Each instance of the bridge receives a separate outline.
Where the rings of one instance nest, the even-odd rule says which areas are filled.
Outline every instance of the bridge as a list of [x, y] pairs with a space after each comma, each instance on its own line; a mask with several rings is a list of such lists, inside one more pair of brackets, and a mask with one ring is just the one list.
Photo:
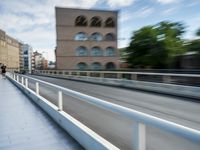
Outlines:
[[[58, 71], [58, 73], [52, 73], [46, 71], [36, 72], [38, 75], [30, 75], [8, 74], [6, 80], [1, 79], [1, 95], [6, 99], [0, 107], [3, 114], [9, 114], [1, 118], [5, 128], [0, 134], [0, 149], [23, 149], [23, 146], [27, 146], [26, 140], [27, 132], [19, 131], [25, 126], [25, 130], [34, 129], [39, 132], [29, 132], [28, 138], [33, 139], [44, 142], [38, 142], [30, 140], [30, 145], [36, 143], [39, 145], [46, 143], [46, 148], [59, 149], [70, 147], [72, 149], [126, 149], [143, 150], [147, 149], [154, 150], [158, 150], [161, 148], [165, 150], [173, 149], [188, 150], [200, 150], [200, 119], [199, 115], [200, 111], [199, 96], [200, 88], [197, 86], [191, 86], [180, 84], [159, 83], [138, 81], [136, 87], [136, 81], [128, 80], [121, 80], [110, 78], [101, 78], [106, 76], [106, 72], [98, 77], [96, 72], [96, 77], [86, 76], [79, 76], [85, 73], [66, 73], [62, 71]], [[162, 79], [168, 82], [173, 80], [172, 76], [180, 76], [196, 78], [198, 83], [199, 75], [181, 75], [170, 74]], [[34, 120], [36, 120], [34, 115], [37, 111], [40, 117], [37, 121], [44, 125], [45, 130], [41, 131], [35, 126]], [[12, 144], [16, 139], [10, 141], [9, 137], [15, 136], [15, 133], [19, 134], [19, 132], [23, 132], [18, 144]], [[8, 132], [9, 126], [13, 126], [12, 122], [19, 122], [19, 126]], [[52, 139], [45, 134], [57, 135]], [[8, 142], [7, 146], [1, 147], [2, 143]], [[19, 116], [15, 118], [10, 114], [18, 114]], [[115, 75], [118, 77], [122, 77], [124, 73]], [[26, 119], [17, 119], [24, 115]], [[130, 77], [139, 78], [135, 74]], [[31, 127], [25, 125], [28, 123]], [[7, 141], [4, 139], [7, 135]], [[119, 85], [123, 83], [123, 87]], [[144, 86], [144, 90], [140, 89]]]

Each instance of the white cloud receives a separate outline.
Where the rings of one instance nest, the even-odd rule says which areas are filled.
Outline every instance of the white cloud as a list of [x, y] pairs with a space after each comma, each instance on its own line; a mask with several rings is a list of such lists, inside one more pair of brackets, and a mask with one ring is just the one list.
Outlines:
[[163, 14], [166, 15], [170, 15], [174, 13], [177, 9], [178, 8], [172, 7], [174, 8], [169, 8], [163, 11]]
[[162, 4], [168, 4], [176, 2], [178, 2], [178, 0], [158, 0], [156, 1]]
[[111, 7], [121, 7], [128, 6], [134, 3], [136, 1], [134, 0], [107, 0], [108, 5]]
[[186, 35], [185, 33], [185, 38], [188, 39], [196, 39], [197, 38], [195, 34], [196, 34], [197, 29], [199, 29], [200, 27], [198, 23], [199, 21], [200, 23], [200, 17], [197, 15], [189, 19], [187, 25], [188, 25]]
[[125, 12], [120, 15], [120, 22], [124, 22], [130, 20], [138, 18], [143, 18], [147, 17], [153, 13], [154, 11], [154, 9], [150, 7], [144, 6], [146, 7], [143, 7], [138, 10], [134, 12], [130, 12], [130, 11]]
[[0, 4], [2, 9], [0, 15], [0, 28], [6, 31], [10, 35], [33, 46], [33, 49], [36, 50], [48, 52], [50, 59], [53, 59], [56, 38], [55, 37], [55, 6], [67, 7], [90, 8], [94, 6], [98, 3], [98, 0], [41, 0], [40, 1], [36, 0], [29, 1], [23, 0], [18, 1], [18, 0], [8, 0], [4, 1], [0, 1]]

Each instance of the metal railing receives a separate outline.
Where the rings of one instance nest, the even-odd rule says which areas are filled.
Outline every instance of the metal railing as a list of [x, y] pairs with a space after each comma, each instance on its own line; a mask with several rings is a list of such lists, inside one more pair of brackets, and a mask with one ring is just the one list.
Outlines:
[[167, 131], [179, 136], [190, 139], [191, 140], [199, 143], [200, 141], [200, 131], [181, 125], [147, 114], [131, 109], [112, 103], [84, 94], [65, 88], [54, 84], [30, 77], [24, 75], [12, 74], [12, 78], [18, 82], [23, 86], [27, 88], [28, 88], [28, 79], [36, 81], [35, 86], [35, 93], [36, 95], [40, 95], [40, 88], [39, 90], [40, 85], [45, 85], [56, 88], [58, 92], [58, 111], [63, 111], [63, 99], [62, 95], [65, 94], [69, 96], [73, 97], [79, 100], [89, 103], [98, 107], [99, 108], [107, 110], [128, 118], [136, 122], [137, 123], [133, 125], [133, 127], [136, 132], [133, 133], [133, 150], [146, 150], [146, 125], [150, 125], [160, 129], [163, 130]]
[[133, 80], [143, 81], [152, 82], [169, 83], [174, 84], [188, 85], [195, 86], [200, 86], [200, 74], [189, 74], [165, 73], [161, 73], [141, 72], [130, 72], [110, 71], [79, 71], [73, 70], [75, 71], [65, 70], [35, 70], [35, 74], [49, 75], [54, 76], [60, 76], [64, 77], [71, 76], [93, 77], [108, 78], [122, 79]]

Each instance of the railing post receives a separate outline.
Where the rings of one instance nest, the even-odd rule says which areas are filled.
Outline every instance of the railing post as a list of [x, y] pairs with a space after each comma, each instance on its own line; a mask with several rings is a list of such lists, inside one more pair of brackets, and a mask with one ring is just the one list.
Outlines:
[[100, 77], [103, 78], [104, 78], [104, 73], [102, 72], [100, 72]]
[[171, 83], [171, 76], [162, 75], [164, 76], [161, 78], [163, 78], [163, 82], [166, 83]]
[[39, 95], [39, 84], [40, 83], [36, 82], [36, 94]]
[[132, 80], [137, 80], [138, 76], [137, 78], [137, 74], [132, 74], [131, 77]]
[[58, 91], [58, 111], [62, 111], [63, 109], [63, 102], [62, 91]]
[[24, 77], [21, 77], [21, 82], [23, 86], [24, 84]]
[[135, 122], [137, 123], [134, 123], [133, 132], [133, 150], [146, 150], [146, 135], [145, 124], [139, 122]]
[[122, 74], [121, 73], [117, 73], [117, 78], [120, 79], [122, 78]]
[[19, 82], [19, 75], [17, 75], [17, 82]]
[[25, 87], [28, 88], [28, 79], [26, 77], [25, 82]]
[[87, 72], [87, 77], [90, 77], [90, 72]]

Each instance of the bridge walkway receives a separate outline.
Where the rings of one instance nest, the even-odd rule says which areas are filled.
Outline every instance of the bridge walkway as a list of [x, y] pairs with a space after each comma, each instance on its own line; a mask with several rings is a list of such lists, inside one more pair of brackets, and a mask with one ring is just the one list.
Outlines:
[[47, 149], [50, 150], [81, 150], [83, 149], [80, 144], [76, 141], [67, 133], [57, 125], [54, 121], [50, 119], [48, 115], [32, 102], [19, 90], [13, 85], [7, 79], [0, 76], [0, 133], [0, 149], [3, 150], [36, 150], [34, 149], [41, 150]]

